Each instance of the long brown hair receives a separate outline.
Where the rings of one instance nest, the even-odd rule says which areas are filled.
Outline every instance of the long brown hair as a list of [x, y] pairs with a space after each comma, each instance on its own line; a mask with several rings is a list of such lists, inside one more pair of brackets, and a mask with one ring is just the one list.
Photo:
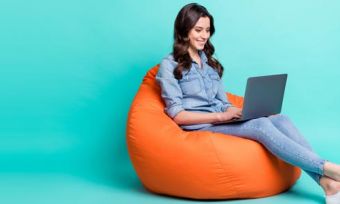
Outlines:
[[[179, 12], [176, 18], [174, 26], [174, 37], [173, 52], [174, 60], [179, 63], [174, 70], [174, 74], [176, 79], [182, 79], [182, 71], [185, 70], [190, 69], [192, 60], [189, 54], [188, 50], [189, 46], [189, 42], [188, 33], [195, 25], [200, 18], [201, 17], [208, 17], [210, 20], [210, 37], [215, 33], [214, 21], [212, 15], [208, 12], [206, 8], [196, 3], [191, 3], [183, 7]], [[210, 40], [209, 38], [205, 45], [203, 50], [207, 57], [208, 61], [207, 63], [218, 72], [219, 76], [221, 77], [223, 73], [223, 66], [214, 58], [212, 56], [215, 50]]]

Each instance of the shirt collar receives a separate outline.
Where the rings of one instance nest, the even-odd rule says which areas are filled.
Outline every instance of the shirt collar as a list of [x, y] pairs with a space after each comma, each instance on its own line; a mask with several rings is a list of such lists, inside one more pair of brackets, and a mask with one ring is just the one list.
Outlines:
[[[208, 60], [206, 55], [204, 51], [200, 50], [199, 49], [198, 53], [200, 57], [202, 65], [203, 64], [205, 63], [206, 64]], [[192, 62], [196, 62], [194, 61], [192, 60]]]
[[204, 51], [200, 50], [198, 51], [201, 59], [202, 63], [207, 63], [208, 60], [206, 55]]

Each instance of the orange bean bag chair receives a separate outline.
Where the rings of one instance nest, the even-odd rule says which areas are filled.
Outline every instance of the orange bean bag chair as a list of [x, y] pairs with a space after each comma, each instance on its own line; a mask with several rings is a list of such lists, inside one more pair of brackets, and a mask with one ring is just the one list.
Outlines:
[[[127, 128], [127, 138], [128, 152], [138, 176], [146, 189], [154, 193], [194, 199], [229, 199], [265, 197], [277, 194], [288, 189], [294, 184], [301, 174], [300, 169], [287, 164], [271, 154], [260, 144], [254, 141], [222, 134], [205, 131], [183, 131], [164, 111], [164, 104], [160, 96], [160, 88], [155, 79], [158, 69], [157, 65], [147, 73], [131, 106], [128, 117]], [[243, 98], [229, 93], [227, 97], [234, 106], [242, 107]]]

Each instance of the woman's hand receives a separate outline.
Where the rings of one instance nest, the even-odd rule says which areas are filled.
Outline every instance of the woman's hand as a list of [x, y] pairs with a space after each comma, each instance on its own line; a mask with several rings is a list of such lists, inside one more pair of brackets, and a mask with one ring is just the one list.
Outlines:
[[242, 117], [242, 109], [234, 107], [229, 107], [225, 112], [217, 113], [217, 117], [218, 119], [217, 123], [221, 123], [226, 122], [231, 120], [240, 119], [238, 118]]
[[224, 123], [231, 120], [239, 118], [242, 116], [242, 110], [238, 108], [233, 107], [229, 107], [225, 112], [203, 113], [186, 111], [184, 110], [179, 112], [173, 119], [178, 125], [185, 125], [200, 124], [213, 123], [215, 124]]

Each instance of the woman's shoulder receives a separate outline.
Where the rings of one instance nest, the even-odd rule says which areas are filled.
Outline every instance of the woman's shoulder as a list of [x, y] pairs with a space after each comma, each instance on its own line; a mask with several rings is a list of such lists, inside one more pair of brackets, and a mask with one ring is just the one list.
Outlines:
[[162, 59], [160, 63], [159, 71], [168, 71], [173, 72], [173, 71], [177, 66], [178, 63], [175, 60], [172, 53], [169, 54]]
[[168, 65], [168, 66], [170, 65], [176, 67], [178, 63], [176, 62], [172, 53], [169, 54], [162, 59], [160, 65]]

